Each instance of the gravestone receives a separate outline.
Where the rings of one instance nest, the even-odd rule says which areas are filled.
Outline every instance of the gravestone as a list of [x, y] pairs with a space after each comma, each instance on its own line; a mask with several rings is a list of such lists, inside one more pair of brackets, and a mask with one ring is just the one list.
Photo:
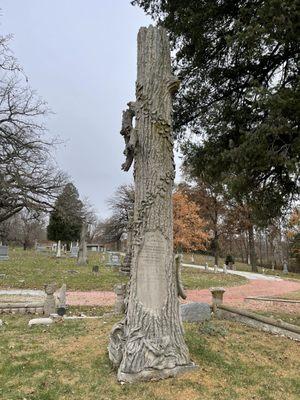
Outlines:
[[215, 288], [210, 288], [210, 291], [212, 295], [212, 304], [213, 310], [215, 313], [218, 305], [223, 304], [223, 298], [225, 291], [225, 289], [221, 287], [213, 287]]
[[114, 311], [116, 314], [120, 314], [124, 313], [125, 309], [125, 302], [126, 288], [126, 284], [120, 284], [115, 286], [116, 301], [115, 304]]
[[110, 266], [115, 267], [113, 266], [119, 267], [121, 264], [121, 258], [119, 254], [117, 253], [108, 253], [108, 260], [107, 265]]
[[180, 307], [181, 317], [184, 322], [202, 322], [207, 321], [211, 319], [211, 308], [209, 304], [205, 303], [197, 302], [193, 302], [195, 303], [184, 304], [180, 305]]
[[215, 263], [214, 268], [214, 273], [218, 273], [218, 267]]
[[100, 266], [96, 265], [92, 267], [92, 272], [96, 274], [100, 273], [99, 272], [99, 267]]
[[[173, 247], [173, 231], [172, 192], [175, 172], [174, 167], [172, 121], [172, 96], [178, 88], [179, 82], [172, 74], [169, 43], [165, 28], [151, 26], [139, 29], [136, 93], [136, 102], [128, 102], [128, 109], [124, 112], [121, 133], [124, 137], [126, 161], [122, 166], [123, 171], [128, 171], [134, 160], [135, 195], [133, 229], [133, 253], [131, 265], [130, 290], [125, 318], [113, 327], [110, 338], [109, 349], [110, 360], [118, 370], [117, 376], [119, 381], [132, 382], [143, 380], [156, 380], [174, 376], [195, 367], [190, 361], [189, 352], [184, 340], [182, 323], [179, 312], [178, 288]], [[135, 117], [135, 126], [132, 125], [133, 117]]]
[[7, 260], [9, 259], [8, 250], [8, 246], [4, 245], [0, 245], [0, 260]]
[[57, 302], [57, 307], [60, 308], [66, 308], [67, 304], [66, 303], [66, 288], [67, 290], [66, 284], [63, 284], [59, 290], [54, 294], [56, 294]]
[[45, 245], [36, 244], [36, 252], [42, 253], [40, 252], [46, 252], [47, 250], [47, 249]]
[[225, 263], [223, 266], [223, 273], [226, 274], [227, 274], [227, 267]]
[[72, 246], [72, 248], [70, 250], [70, 257], [72, 258], [76, 258], [78, 257], [78, 253], [79, 249], [77, 246]]
[[59, 258], [61, 257], [61, 241], [59, 240], [57, 244], [57, 250], [56, 257]]
[[205, 264], [205, 271], [208, 272], [209, 271], [209, 267], [207, 261]]
[[288, 274], [289, 270], [288, 272], [288, 264], [286, 260], [284, 260], [283, 265], [283, 272], [284, 274]]

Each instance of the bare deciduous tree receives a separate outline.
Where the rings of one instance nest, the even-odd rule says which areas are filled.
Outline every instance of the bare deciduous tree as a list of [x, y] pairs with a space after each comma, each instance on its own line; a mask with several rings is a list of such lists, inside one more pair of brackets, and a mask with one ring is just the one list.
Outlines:
[[0, 36], [0, 222], [4, 221], [24, 209], [36, 211], [40, 210], [47, 211], [52, 204], [64, 182], [64, 174], [57, 171], [51, 158], [50, 150], [55, 141], [46, 139], [45, 130], [42, 120], [49, 112], [47, 104], [37, 96], [35, 92], [29, 87], [25, 76], [8, 46], [11, 36]]

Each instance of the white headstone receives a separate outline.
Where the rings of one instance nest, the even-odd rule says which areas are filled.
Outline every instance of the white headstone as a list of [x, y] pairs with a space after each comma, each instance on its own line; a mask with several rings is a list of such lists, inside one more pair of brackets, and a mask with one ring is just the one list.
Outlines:
[[223, 266], [223, 273], [226, 274], [227, 274], [227, 267], [225, 263]]
[[56, 257], [59, 257], [57, 258], [61, 257], [61, 242], [59, 239], [57, 246], [57, 250]]
[[77, 258], [78, 256], [79, 247], [75, 246], [72, 246], [71, 250], [70, 248], [70, 257], [73, 258]]

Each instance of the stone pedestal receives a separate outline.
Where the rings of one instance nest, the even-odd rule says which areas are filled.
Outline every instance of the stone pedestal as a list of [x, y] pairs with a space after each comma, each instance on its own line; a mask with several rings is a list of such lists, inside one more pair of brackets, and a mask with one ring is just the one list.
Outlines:
[[213, 288], [210, 288], [210, 290], [212, 294], [212, 302], [213, 312], [215, 313], [217, 309], [217, 306], [223, 303], [223, 296], [225, 292], [225, 289], [221, 287], [217, 287]]
[[116, 295], [116, 300], [115, 304], [114, 311], [116, 314], [123, 314], [125, 311], [125, 302], [126, 288], [126, 284], [118, 284], [120, 285], [116, 285], [114, 290]]
[[46, 297], [44, 305], [44, 315], [47, 316], [51, 316], [49, 315], [55, 313], [56, 309], [56, 305], [55, 300], [54, 293], [56, 289], [56, 284], [46, 284], [45, 287]]

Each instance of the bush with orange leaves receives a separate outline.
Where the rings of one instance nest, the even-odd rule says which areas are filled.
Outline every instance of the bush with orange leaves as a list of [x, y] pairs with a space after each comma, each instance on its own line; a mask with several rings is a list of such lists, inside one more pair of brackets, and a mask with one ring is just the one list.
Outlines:
[[173, 205], [174, 227], [174, 249], [179, 250], [191, 251], [198, 250], [205, 250], [210, 235], [205, 231], [206, 225], [205, 221], [199, 216], [199, 208], [197, 204], [189, 200], [187, 196], [181, 191], [177, 190], [173, 195]]

